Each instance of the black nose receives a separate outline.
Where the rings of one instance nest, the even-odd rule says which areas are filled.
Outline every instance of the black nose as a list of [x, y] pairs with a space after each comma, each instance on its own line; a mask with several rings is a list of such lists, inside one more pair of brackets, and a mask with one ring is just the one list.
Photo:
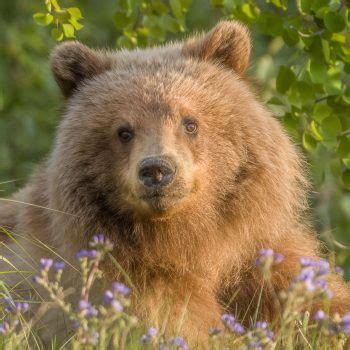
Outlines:
[[171, 183], [174, 177], [175, 171], [175, 167], [167, 160], [163, 158], [155, 157], [150, 157], [152, 158], [147, 158], [142, 161], [139, 166], [139, 178], [142, 183], [147, 187], [162, 187], [166, 186]]

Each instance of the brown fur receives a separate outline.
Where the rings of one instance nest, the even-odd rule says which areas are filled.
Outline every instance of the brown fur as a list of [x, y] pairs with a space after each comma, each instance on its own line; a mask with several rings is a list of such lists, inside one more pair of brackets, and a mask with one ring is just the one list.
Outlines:
[[[169, 332], [178, 330], [193, 342], [204, 337], [209, 326], [216, 325], [224, 309], [241, 314], [248, 309], [248, 316], [255, 312], [254, 297], [261, 286], [261, 275], [254, 266], [254, 259], [262, 247], [269, 247], [285, 255], [285, 259], [273, 276], [271, 284], [263, 294], [260, 318], [272, 319], [277, 309], [276, 295], [287, 287], [297, 271], [300, 256], [318, 256], [318, 244], [305, 220], [307, 182], [303, 170], [305, 164], [279, 124], [261, 104], [242, 77], [248, 63], [251, 42], [246, 28], [236, 22], [221, 22], [208, 34], [180, 43], [144, 50], [109, 52], [96, 52], [72, 41], [58, 46], [52, 54], [52, 67], [55, 78], [68, 102], [51, 155], [24, 189], [14, 196], [15, 200], [37, 205], [1, 204], [0, 224], [8, 226], [23, 238], [19, 238], [34, 262], [49, 253], [28, 241], [34, 237], [69, 259], [97, 232], [102, 232], [115, 242], [114, 256], [129, 275], [137, 289], [139, 297], [134, 300], [136, 312], [155, 326], [167, 322]], [[135, 177], [135, 169], [141, 159], [153, 154], [169, 156], [178, 166], [176, 179], [164, 198], [154, 205], [140, 199], [141, 189]], [[344, 283], [335, 279], [333, 309], [341, 312], [350, 311], [350, 294]], [[121, 145], [116, 136], [116, 130], [125, 124], [135, 128], [135, 137], [130, 144]], [[194, 117], [199, 123], [199, 134], [193, 137], [183, 134], [182, 117]], [[106, 280], [123, 279], [111, 263], [105, 263]], [[27, 264], [7, 250], [7, 255], [24, 268]], [[237, 297], [227, 306], [233, 294]], [[19, 252], [13, 244], [10, 249]]]

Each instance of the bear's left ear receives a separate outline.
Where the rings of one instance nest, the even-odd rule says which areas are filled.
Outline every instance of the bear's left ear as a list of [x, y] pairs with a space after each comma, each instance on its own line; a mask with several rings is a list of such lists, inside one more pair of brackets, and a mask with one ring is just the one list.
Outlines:
[[223, 65], [234, 70], [238, 75], [243, 75], [248, 66], [249, 59], [251, 48], [250, 34], [246, 27], [238, 22], [232, 21], [222, 21], [215, 26], [210, 32], [202, 36], [192, 38], [185, 42], [182, 48], [182, 53], [187, 56], [193, 57], [202, 60], [209, 60]]
[[70, 97], [83, 81], [93, 77], [111, 68], [112, 64], [111, 57], [101, 52], [95, 51], [78, 42], [65, 42], [65, 43], [58, 45], [53, 51], [51, 55], [51, 68], [55, 79], [61, 90], [64, 97], [66, 98]]

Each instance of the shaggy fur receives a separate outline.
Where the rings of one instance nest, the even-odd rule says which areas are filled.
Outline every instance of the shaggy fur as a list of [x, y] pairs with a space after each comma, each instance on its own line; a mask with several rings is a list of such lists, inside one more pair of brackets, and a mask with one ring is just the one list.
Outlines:
[[[108, 52], [96, 52], [77, 42], [60, 44], [51, 55], [52, 70], [66, 100], [66, 106], [51, 155], [41, 166], [25, 188], [14, 195], [13, 200], [32, 204], [28, 205], [12, 202], [0, 203], [0, 224], [11, 228], [28, 254], [24, 254], [18, 245], [6, 242], [12, 251], [4, 248], [2, 253], [19, 268], [26, 269], [37, 264], [40, 257], [48, 255], [48, 251], [39, 247], [37, 240], [43, 242], [60, 255], [73, 260], [74, 253], [88, 242], [93, 234], [102, 232], [115, 242], [114, 256], [129, 275], [137, 290], [134, 302], [136, 313], [156, 326], [167, 322], [168, 333], [179, 331], [194, 343], [198, 340], [202, 342], [209, 327], [217, 325], [221, 313], [226, 309], [248, 319], [256, 310], [256, 296], [262, 285], [261, 275], [253, 264], [260, 248], [268, 247], [284, 254], [285, 259], [274, 272], [271, 283], [264, 291], [259, 317], [269, 320], [278, 312], [277, 294], [287, 287], [297, 271], [300, 256], [317, 257], [318, 244], [305, 219], [307, 181], [303, 173], [301, 157], [278, 123], [258, 100], [242, 76], [248, 64], [250, 41], [246, 28], [235, 22], [221, 22], [211, 32], [184, 42], [144, 50]], [[137, 167], [142, 159], [155, 155], [167, 156], [177, 167], [175, 181], [166, 189], [163, 197], [151, 200], [143, 199], [144, 191], [137, 178]], [[332, 304], [333, 311], [350, 311], [350, 294], [344, 283], [332, 276], [332, 287], [335, 293]], [[127, 144], [120, 143], [116, 130], [126, 126], [134, 131], [134, 138]], [[124, 278], [108, 261], [104, 267], [107, 281]], [[186, 119], [196, 120], [199, 126], [198, 135], [189, 135], [183, 130]], [[18, 278], [10, 277], [10, 283], [18, 282]], [[22, 280], [22, 289], [28, 289]]]

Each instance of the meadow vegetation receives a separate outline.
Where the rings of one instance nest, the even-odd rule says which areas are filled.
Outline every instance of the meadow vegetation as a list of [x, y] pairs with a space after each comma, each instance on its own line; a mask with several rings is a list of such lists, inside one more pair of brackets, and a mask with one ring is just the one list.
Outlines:
[[[191, 32], [207, 29], [222, 18], [237, 19], [245, 23], [251, 29], [254, 43], [253, 59], [247, 77], [257, 89], [260, 96], [283, 124], [296, 144], [303, 149], [310, 166], [314, 189], [310, 194], [311, 214], [315, 219], [314, 225], [325, 244], [325, 250], [333, 250], [330, 261], [301, 259], [299, 273], [288, 289], [276, 297], [283, 310], [270, 325], [256, 317], [248, 320], [231, 314], [223, 314], [221, 327], [208, 330], [210, 349], [343, 349], [350, 334], [350, 314], [328, 316], [329, 301], [332, 297], [332, 286], [327, 284], [327, 276], [332, 270], [350, 279], [350, 200], [350, 60], [349, 3], [344, 0], [228, 0], [112, 1], [48, 0], [27, 2], [16, 0], [0, 2], [0, 30], [2, 38], [0, 48], [0, 190], [2, 199], [22, 186], [36, 163], [47, 154], [58, 119], [57, 109], [63, 104], [49, 71], [47, 55], [57, 41], [77, 39], [89, 45], [131, 49], [183, 38]], [[52, 349], [106, 349], [111, 347], [121, 349], [189, 349], [180, 333], [164, 336], [164, 324], [147, 329], [129, 310], [135, 291], [131, 284], [125, 285], [117, 281], [101, 295], [101, 302], [95, 305], [89, 298], [89, 292], [102, 276], [100, 267], [104, 259], [111, 259], [109, 252], [113, 243], [98, 234], [90, 244], [89, 249], [77, 252], [76, 262], [54, 261], [43, 257], [37, 271], [17, 271], [11, 262], [2, 257], [9, 269], [1, 274], [19, 273], [33, 279], [35, 285], [47, 291], [47, 299], [40, 303], [61, 309], [75, 330], [67, 336], [66, 343], [60, 346], [52, 339]], [[0, 347], [4, 349], [44, 348], [36, 326], [37, 313], [30, 313], [37, 301], [19, 299], [0, 279], [1, 306]], [[266, 247], [257, 258], [256, 268], [261, 270], [266, 286], [275, 267], [284, 257]], [[66, 273], [67, 264], [72, 264], [81, 271], [81, 290], [72, 290], [72, 286], [63, 287], [60, 282], [62, 274]], [[80, 296], [77, 305], [66, 302], [66, 296], [73, 292]], [[319, 311], [303, 311], [316, 299], [320, 303]], [[11, 233], [2, 228], [3, 234], [14, 240], [19, 233]]]

